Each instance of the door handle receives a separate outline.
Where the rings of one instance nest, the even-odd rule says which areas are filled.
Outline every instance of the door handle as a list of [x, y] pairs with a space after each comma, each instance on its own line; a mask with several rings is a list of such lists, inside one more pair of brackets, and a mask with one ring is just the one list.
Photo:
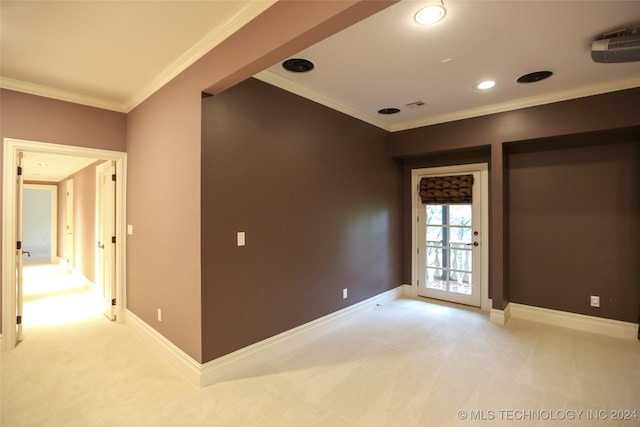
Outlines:
[[470, 246], [477, 246], [475, 247], [479, 246], [479, 243], [478, 242], [474, 242], [472, 243], [468, 243], [465, 245]]
[[101, 244], [99, 241], [98, 243], [98, 248], [104, 249], [104, 244]]

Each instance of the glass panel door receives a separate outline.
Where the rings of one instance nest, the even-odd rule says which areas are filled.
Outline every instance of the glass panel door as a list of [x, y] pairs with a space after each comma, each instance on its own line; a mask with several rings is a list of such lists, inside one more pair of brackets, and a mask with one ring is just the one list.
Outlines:
[[473, 204], [420, 204], [418, 255], [419, 262], [418, 295], [480, 307], [480, 282], [479, 271], [481, 251], [479, 250], [480, 240], [478, 229], [481, 223], [479, 204], [475, 200]]

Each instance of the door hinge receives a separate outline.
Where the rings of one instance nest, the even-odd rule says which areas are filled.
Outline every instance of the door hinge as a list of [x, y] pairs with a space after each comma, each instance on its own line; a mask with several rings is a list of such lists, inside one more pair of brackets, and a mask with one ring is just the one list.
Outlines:
[[419, 288], [419, 280], [417, 280], [416, 283]]
[[116, 174], [112, 174], [112, 181], [114, 181], [115, 183], [116, 179]]
[[419, 250], [419, 248], [416, 249], [418, 255], [420, 253]]
[[111, 301], [111, 305], [114, 306], [116, 306], [116, 302], [117, 302], [116, 298], [113, 298]]
[[21, 325], [22, 323], [22, 316], [18, 315], [20, 316], [17, 316], [16, 321], [16, 325]]
[[22, 167], [18, 166], [17, 169], [17, 175], [20, 176], [22, 175]]
[[116, 243], [116, 236], [112, 236], [111, 242], [114, 244]]
[[16, 249], [19, 250], [21, 250], [22, 246], [22, 242], [21, 241], [17, 241]]

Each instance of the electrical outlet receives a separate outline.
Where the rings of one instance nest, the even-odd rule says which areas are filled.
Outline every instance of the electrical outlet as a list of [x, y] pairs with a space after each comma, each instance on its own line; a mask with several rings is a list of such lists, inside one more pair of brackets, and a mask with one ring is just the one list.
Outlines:
[[157, 315], [158, 321], [162, 322], [162, 314], [161, 309], [158, 308], [157, 311]]
[[348, 292], [347, 288], [344, 288], [343, 291], [343, 299], [346, 299], [348, 296]]
[[599, 296], [592, 296], [594, 295], [590, 296], [590, 305], [593, 307], [600, 307], [600, 300]]

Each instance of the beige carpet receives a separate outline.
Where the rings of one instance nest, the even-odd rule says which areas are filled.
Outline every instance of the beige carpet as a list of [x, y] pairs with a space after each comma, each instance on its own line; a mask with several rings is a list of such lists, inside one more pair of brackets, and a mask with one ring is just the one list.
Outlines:
[[[266, 361], [242, 379], [216, 384], [201, 390], [189, 384], [149, 351], [126, 326], [109, 322], [99, 314], [100, 305], [82, 282], [73, 284], [73, 279], [60, 276], [31, 287], [25, 308], [25, 339], [16, 349], [2, 353], [1, 418], [2, 427], [53, 426], [373, 426], [489, 426], [506, 425], [529, 426], [640, 426], [640, 343], [574, 331], [513, 319], [505, 329], [489, 323], [486, 313], [422, 301], [400, 300], [363, 311], [341, 321], [341, 328], [303, 348], [294, 349], [284, 358]], [[613, 422], [614, 410], [636, 410], [636, 419]], [[62, 288], [50, 289], [56, 281]], [[589, 420], [598, 416], [607, 420]]]

